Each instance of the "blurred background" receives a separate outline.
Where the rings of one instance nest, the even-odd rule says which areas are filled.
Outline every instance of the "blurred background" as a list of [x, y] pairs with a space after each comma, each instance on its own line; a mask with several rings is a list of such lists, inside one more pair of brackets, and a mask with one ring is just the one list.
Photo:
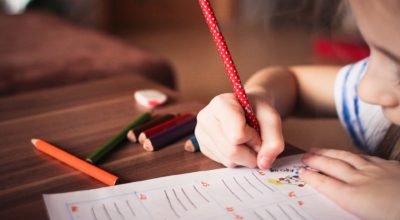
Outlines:
[[[230, 85], [226, 78], [223, 67], [212, 40], [204, 21], [197, 0], [120, 0], [116, 1], [104, 0], [1, 0], [3, 10], [10, 14], [18, 14], [33, 10], [41, 10], [64, 18], [77, 25], [92, 29], [96, 29], [121, 39], [135, 46], [140, 47], [162, 56], [170, 62], [176, 75], [177, 87], [185, 96], [203, 101], [207, 101], [217, 94], [230, 91]], [[347, 43], [363, 44], [351, 14], [345, 2], [337, 0], [211, 0], [214, 9], [240, 74], [244, 82], [254, 72], [262, 68], [273, 65], [299, 65], [316, 63], [343, 64], [351, 62], [355, 59], [347, 54], [340, 54], [342, 48], [337, 48], [338, 55], [318, 51], [318, 44], [324, 43], [325, 39]]]
[[[170, 87], [178, 90], [184, 97], [206, 103], [215, 95], [231, 91], [230, 85], [204, 20], [197, 0], [11, 0], [1, 0], [0, 33], [0, 49], [0, 70], [3, 87], [17, 80], [13, 75], [6, 76], [5, 72], [18, 69], [21, 63], [28, 63], [29, 71], [39, 67], [37, 63], [28, 62], [33, 57], [50, 59], [46, 54], [61, 55], [56, 61], [48, 61], [52, 64], [58, 63], [56, 70], [64, 74], [69, 72], [65, 68], [71, 69], [71, 63], [60, 65], [60, 60], [74, 51], [72, 45], [78, 45], [79, 50], [86, 48], [81, 54], [85, 59], [74, 60], [72, 64], [86, 66], [96, 63], [95, 73], [126, 58], [124, 53], [113, 51], [118, 55], [113, 55], [112, 50], [105, 48], [102, 62], [91, 61], [88, 54], [93, 53], [95, 60], [100, 59], [100, 49], [106, 42], [90, 47], [85, 43], [80, 42], [85, 34], [79, 34], [79, 30], [88, 30], [124, 43], [123, 47], [137, 50], [160, 57], [167, 63], [174, 77]], [[244, 82], [256, 71], [265, 67], [279, 65], [333, 64], [343, 65], [368, 56], [369, 51], [358, 31], [353, 17], [345, 1], [334, 0], [210, 0], [241, 77]], [[66, 39], [64, 34], [52, 35], [60, 29], [60, 24], [41, 27], [41, 23], [48, 23], [54, 17], [78, 28], [76, 33]], [[334, 146], [351, 143], [336, 140], [338, 132], [344, 137], [343, 132], [338, 125], [338, 130], [322, 130], [318, 132], [333, 133], [327, 143]], [[35, 45], [28, 53], [22, 48], [17, 53], [12, 43], [17, 44], [30, 38], [36, 38]], [[66, 49], [50, 49], [48, 36], [61, 44], [66, 44], [72, 37], [77, 39]], [[294, 126], [285, 126], [287, 133], [296, 132], [300, 138], [304, 135]], [[33, 34], [18, 34], [19, 29], [29, 27]], [[34, 52], [40, 44], [41, 41], [47, 49], [38, 54]], [[311, 122], [301, 126], [318, 127], [318, 122]], [[118, 68], [106, 71], [108, 75], [115, 74]], [[21, 92], [10, 88], [11, 93]], [[153, 73], [152, 77], [157, 79], [159, 75]], [[108, 66], [100, 66], [109, 61]], [[87, 73], [86, 69], [82, 67], [82, 72]], [[36, 24], [44, 29], [35, 28]], [[22, 45], [31, 46], [31, 42]], [[52, 32], [41, 36], [46, 31]], [[19, 19], [20, 23], [11, 21]]]

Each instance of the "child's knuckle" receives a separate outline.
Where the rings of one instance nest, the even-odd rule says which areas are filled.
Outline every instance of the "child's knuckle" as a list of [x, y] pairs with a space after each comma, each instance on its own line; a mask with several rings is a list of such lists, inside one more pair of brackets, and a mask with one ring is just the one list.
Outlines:
[[236, 131], [230, 132], [228, 135], [228, 139], [230, 144], [234, 144], [235, 145], [240, 144], [242, 143], [244, 138], [245, 138], [243, 130], [239, 128], [240, 129], [236, 129]]
[[231, 150], [227, 151], [226, 158], [231, 162], [237, 161], [236, 160], [240, 155], [240, 153], [238, 149], [236, 148], [232, 148], [234, 149], [229, 149]]

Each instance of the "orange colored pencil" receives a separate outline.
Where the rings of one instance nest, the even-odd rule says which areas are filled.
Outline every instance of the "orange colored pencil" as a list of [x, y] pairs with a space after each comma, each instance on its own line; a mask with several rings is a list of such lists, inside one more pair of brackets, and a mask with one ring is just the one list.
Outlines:
[[111, 186], [116, 184], [118, 177], [103, 170], [91, 164], [56, 147], [42, 140], [38, 139], [32, 139], [31, 141], [34, 146], [38, 150], [49, 155], [82, 172], [102, 182], [107, 185]]

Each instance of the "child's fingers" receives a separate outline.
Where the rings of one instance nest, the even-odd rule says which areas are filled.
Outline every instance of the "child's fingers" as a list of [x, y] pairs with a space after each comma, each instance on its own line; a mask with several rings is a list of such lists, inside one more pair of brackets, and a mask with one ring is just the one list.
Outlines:
[[251, 168], [255, 168], [257, 165], [257, 157], [256, 152], [247, 146], [243, 145], [238, 145], [234, 146], [231, 146], [223, 148], [218, 149], [225, 158], [225, 161], [231, 162], [236, 164], [239, 165]]
[[208, 110], [213, 112], [211, 113], [215, 115], [215, 118], [219, 123], [221, 130], [230, 144], [234, 145], [238, 145], [246, 143], [255, 149], [259, 148], [261, 144], [261, 139], [257, 133], [255, 129], [252, 128], [247, 124], [243, 108], [238, 102], [236, 98], [233, 94], [223, 94], [214, 98], [210, 104], [210, 108]]
[[350, 182], [356, 175], [357, 177], [357, 170], [351, 165], [344, 161], [329, 157], [323, 156], [316, 154], [309, 153], [305, 154], [303, 158], [303, 162], [311, 167], [316, 169], [328, 175], [340, 180], [344, 182]]
[[204, 155], [213, 160], [219, 163], [221, 163], [228, 167], [233, 167], [237, 165], [233, 164], [227, 164], [222, 160], [222, 156], [220, 152], [216, 151], [216, 146], [214, 142], [200, 126], [196, 126], [195, 133], [195, 134], [200, 146], [200, 150]]
[[[218, 152], [219, 157], [222, 163], [227, 164], [234, 164], [252, 168], [256, 167], [257, 162], [256, 157], [256, 152], [251, 148], [243, 144], [238, 145], [236, 144], [231, 144], [223, 134], [224, 132], [221, 127], [221, 123], [216, 120], [212, 120], [206, 125], [211, 126], [213, 132], [208, 132], [211, 130], [207, 130], [208, 137], [212, 140], [216, 147], [212, 149], [216, 153]], [[252, 134], [245, 134], [250, 137]], [[255, 135], [259, 135], [255, 131], [254, 129]]]
[[[244, 124], [237, 124], [233, 123], [229, 126], [223, 123], [218, 123], [219, 129], [220, 127], [220, 131], [218, 134], [219, 136], [223, 136], [225, 140], [230, 146], [245, 145], [246, 145], [252, 149], [256, 152], [260, 151], [261, 145], [261, 140], [260, 136], [257, 131], [253, 128], [251, 127], [245, 122]], [[234, 129], [229, 129], [232, 128]]]
[[255, 167], [257, 164], [257, 157], [256, 152], [260, 150], [261, 143], [261, 139], [256, 130], [247, 124], [243, 108], [238, 102], [233, 94], [223, 94], [214, 98], [207, 107], [200, 111], [197, 118], [198, 122], [199, 131], [204, 133], [209, 139], [213, 147], [212, 151], [208, 148], [206, 155], [212, 158], [211, 153], [215, 159], [215, 155], [218, 155], [218, 161], [229, 167], [233, 164], [249, 167]]
[[366, 160], [377, 165], [383, 164], [384, 163], [388, 161], [389, 160], [386, 160], [376, 156], [364, 155], [360, 155]]
[[332, 158], [344, 161], [355, 167], [359, 169], [369, 164], [369, 161], [364, 158], [363, 156], [346, 151], [333, 149], [313, 148], [310, 152]]
[[[234, 167], [238, 165], [249, 167], [255, 167], [256, 159], [255, 153], [249, 148], [245, 146], [239, 148], [235, 145], [231, 145], [226, 139], [223, 134], [220, 128], [220, 122], [212, 118], [208, 118], [204, 124], [203, 120], [198, 123], [196, 127], [196, 137], [197, 135], [200, 142], [199, 143], [201, 146], [201, 151], [208, 157], [222, 164], [227, 167]], [[204, 119], [204, 116], [199, 117]]]
[[216, 147], [212, 149], [216, 154], [220, 155], [219, 157], [225, 166], [227, 166], [226, 164], [234, 164], [252, 168], [256, 167], [257, 163], [257, 156], [255, 151], [251, 148], [243, 144], [237, 145], [231, 144], [226, 138], [223, 134], [223, 130], [221, 132], [220, 123], [215, 122], [210, 124], [217, 128], [216, 132], [211, 132], [205, 131], [214, 143]]
[[338, 180], [328, 176], [312, 171], [303, 168], [301, 169], [300, 170], [300, 178], [303, 180], [312, 187], [318, 191], [334, 201], [334, 202], [339, 203], [343, 199], [344, 193], [345, 195], [344, 189], [347, 189], [347, 185], [344, 183]]
[[219, 161], [219, 160], [210, 149], [210, 146], [214, 146], [213, 145], [211, 141], [199, 126], [197, 124], [195, 131], [195, 135], [200, 147], [200, 151], [206, 156], [215, 161]]
[[260, 125], [261, 135], [262, 139], [262, 143], [261, 148], [258, 154], [258, 165], [260, 169], [266, 169], [270, 167], [276, 158], [284, 149], [284, 141], [282, 133], [281, 123], [281, 119], [278, 113], [269, 106], [264, 107], [266, 108], [260, 108], [257, 115]]

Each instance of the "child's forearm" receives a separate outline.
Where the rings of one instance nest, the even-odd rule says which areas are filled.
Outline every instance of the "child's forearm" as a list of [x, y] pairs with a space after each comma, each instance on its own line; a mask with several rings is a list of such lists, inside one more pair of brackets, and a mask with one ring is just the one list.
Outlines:
[[250, 96], [255, 95], [265, 95], [272, 99], [275, 107], [282, 117], [294, 114], [326, 116], [332, 116], [336, 115], [333, 91], [335, 78], [340, 67], [334, 66], [298, 66], [289, 68], [277, 67], [264, 69], [259, 71], [250, 78], [245, 85], [246, 89]]
[[281, 67], [273, 67], [271, 68], [263, 69], [257, 72], [246, 82], [245, 86], [246, 90], [250, 96], [257, 95], [267, 97], [272, 100], [271, 104], [272, 103], [282, 117], [292, 114], [292, 112], [296, 103], [297, 88], [296, 81], [294, 76], [288, 69]]

